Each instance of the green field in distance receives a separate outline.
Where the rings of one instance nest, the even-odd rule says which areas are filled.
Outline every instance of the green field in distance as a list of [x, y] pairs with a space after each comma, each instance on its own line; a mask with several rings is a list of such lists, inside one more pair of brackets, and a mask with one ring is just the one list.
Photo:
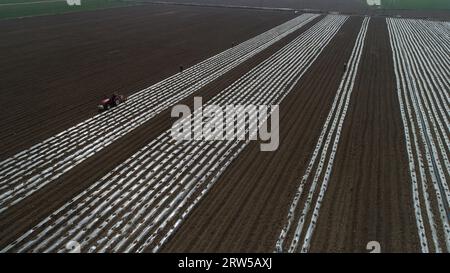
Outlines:
[[450, 9], [450, 0], [363, 0], [369, 5], [374, 6], [378, 6], [384, 9], [402, 9], [423, 10], [445, 10]]

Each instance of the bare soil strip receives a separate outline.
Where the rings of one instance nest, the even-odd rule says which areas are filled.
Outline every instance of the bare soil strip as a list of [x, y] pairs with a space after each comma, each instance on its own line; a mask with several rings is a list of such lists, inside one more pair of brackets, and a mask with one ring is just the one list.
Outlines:
[[[25, 234], [5, 250], [26, 251], [63, 251], [66, 240], [77, 240], [87, 251], [124, 251], [128, 252], [141, 251], [148, 246], [157, 249], [168, 238], [176, 227], [208, 190], [231, 161], [246, 146], [240, 141], [199, 142], [195, 141], [176, 142], [172, 139], [168, 130], [83, 192]], [[262, 63], [253, 69], [213, 98], [214, 103], [222, 105], [249, 102], [256, 104], [272, 105], [278, 100], [282, 100], [291, 89], [291, 84], [307, 70], [338, 31], [348, 17], [342, 16], [327, 16]], [[262, 85], [268, 88], [261, 89]]]
[[96, 106], [99, 100], [116, 92], [128, 95], [147, 87], [178, 72], [179, 66], [189, 67], [205, 59], [276, 26], [294, 17], [296, 15], [277, 12], [217, 9], [213, 8], [200, 9], [192, 7], [142, 6], [87, 12], [4, 21], [0, 21], [0, 67], [2, 94], [0, 102], [0, 161], [97, 114]]
[[276, 247], [276, 252], [308, 252], [310, 247], [311, 239], [314, 233], [322, 205], [323, 199], [326, 193], [333, 170], [335, 157], [339, 146], [342, 128], [344, 126], [349, 106], [352, 102], [351, 100], [357, 74], [360, 66], [361, 56], [365, 45], [368, 26], [370, 21], [370, 17], [365, 17], [355, 43], [349, 60], [345, 66], [343, 76], [320, 136], [311, 157], [304, 175], [298, 178], [299, 185], [294, 198], [290, 206], [286, 220], [277, 242]]
[[174, 104], [212, 82], [239, 65], [282, 39], [317, 17], [318, 15], [304, 14], [225, 51], [201, 62], [158, 83], [133, 94], [121, 105], [78, 124], [1, 162], [0, 179], [0, 212], [17, 203], [37, 190], [51, 183], [84, 161], [128, 134]]
[[[63, 176], [53, 185], [42, 189], [36, 192], [21, 203], [2, 214], [0, 219], [2, 234], [2, 245], [6, 242], [10, 241], [22, 230], [28, 228], [57, 208], [71, 198], [107, 173], [120, 163], [126, 160], [140, 148], [147, 144], [160, 134], [169, 129], [172, 124], [173, 120], [170, 116], [170, 111], [166, 110], [145, 124], [140, 127], [132, 134], [120, 140], [77, 167], [67, 174]], [[249, 70], [259, 64], [272, 54], [277, 51], [317, 21], [316, 19], [261, 53], [257, 55], [230, 72], [224, 75], [217, 80], [180, 102], [192, 106], [193, 96], [202, 96], [205, 103], [211, 98]]]
[[215, 186], [194, 210], [175, 235], [161, 251], [168, 252], [262, 252], [272, 252], [298, 181], [297, 179], [303, 172], [326, 117], [343, 73], [343, 64], [347, 61], [360, 26], [363, 19], [355, 17], [349, 20], [323, 52], [280, 106], [281, 127], [280, 132], [280, 148], [275, 152], [260, 152], [258, 143], [251, 143], [220, 177]]
[[411, 188], [408, 175], [408, 164], [398, 101], [396, 94], [395, 76], [389, 42], [389, 37], [385, 20], [380, 18], [372, 18], [368, 33], [366, 48], [363, 54], [359, 74], [353, 95], [346, 124], [343, 129], [341, 144], [338, 150], [331, 179], [311, 247], [311, 252], [365, 252], [368, 241], [379, 241], [382, 252], [415, 252], [420, 251], [412, 204]]
[[[364, 18], [352, 16], [305, 70], [299, 82], [283, 97], [280, 109], [280, 146], [276, 152], [260, 152], [260, 143], [193, 143], [189, 145], [174, 145], [165, 138], [173, 121], [167, 109], [140, 124], [133, 132], [117, 139], [106, 148], [99, 149], [57, 177], [53, 177], [39, 160], [35, 161], [42, 175], [51, 175], [54, 182], [16, 196], [20, 200], [0, 209], [0, 249], [11, 251], [65, 251], [64, 243], [73, 238], [85, 242], [85, 251], [242, 252], [273, 252], [301, 178], [305, 173], [338, 89]], [[288, 235], [288, 239], [301, 238], [300, 246], [293, 244], [293, 251], [330, 252], [365, 252], [368, 241], [379, 241], [382, 252], [438, 252], [450, 250], [450, 192], [449, 95], [445, 92], [449, 87], [449, 26], [447, 22], [389, 19], [373, 16], [369, 25], [344, 125], [334, 137], [339, 137], [332, 170], [324, 190], [300, 197], [301, 203], [319, 200], [310, 215], [309, 227]], [[294, 13], [154, 5], [67, 15], [0, 21], [0, 52], [9, 52], [0, 58], [2, 97], [0, 104], [0, 161], [94, 115], [97, 99], [114, 91], [131, 94], [177, 72], [179, 65], [187, 67], [285, 21], [293, 17]], [[294, 68], [279, 72], [291, 64], [280, 62], [279, 71], [269, 68], [265, 73], [278, 77], [261, 77], [255, 84], [270, 83], [274, 90], [257, 90], [256, 86], [242, 80], [251, 92], [221, 93], [266, 61], [320, 20], [316, 19], [210, 82], [179, 102], [192, 106], [193, 97], [201, 95], [206, 103], [217, 99], [230, 102], [273, 102], [282, 90], [280, 82], [292, 80]], [[0, 198], [10, 198], [7, 178], [15, 181], [14, 172], [1, 167]], [[366, 13], [355, 1], [347, 1], [349, 13]], [[331, 4], [330, 0], [315, 1], [316, 6]], [[40, 151], [29, 156], [41, 156], [44, 161], [49, 159]], [[78, 160], [62, 154], [71, 165]], [[427, 12], [417, 16], [434, 16], [440, 13]], [[276, 5], [299, 4], [285, 0]], [[24, 176], [31, 181], [40, 178], [34, 175]], [[317, 179], [322, 181], [328, 174], [319, 174]], [[313, 180], [305, 183], [307, 189], [313, 185]], [[237, 0], [238, 4], [251, 2], [246, 0]], [[19, 182], [16, 187], [28, 188]]]

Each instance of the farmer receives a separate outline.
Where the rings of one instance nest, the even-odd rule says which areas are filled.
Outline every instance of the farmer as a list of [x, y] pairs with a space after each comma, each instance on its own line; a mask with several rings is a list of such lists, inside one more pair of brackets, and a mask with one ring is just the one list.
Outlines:
[[117, 106], [117, 103], [116, 102], [118, 98], [118, 94], [115, 92], [114, 92], [111, 97], [110, 100], [111, 100], [111, 104], [115, 106]]

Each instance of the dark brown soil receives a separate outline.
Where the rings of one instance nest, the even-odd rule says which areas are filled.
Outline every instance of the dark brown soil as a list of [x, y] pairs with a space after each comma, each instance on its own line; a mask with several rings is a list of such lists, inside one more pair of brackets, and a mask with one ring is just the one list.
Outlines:
[[[291, 12], [157, 5], [140, 6], [81, 13], [0, 21], [0, 84], [2, 95], [0, 102], [0, 161], [95, 114], [97, 101], [114, 91], [131, 94], [177, 72], [179, 65], [189, 66], [228, 48], [233, 43], [244, 41], [293, 17]], [[312, 252], [365, 252], [367, 241], [379, 241], [383, 252], [419, 252], [403, 132], [397, 96], [389, 39], [384, 18], [374, 17], [369, 26], [366, 43], [330, 180], [311, 245]], [[348, 61], [362, 21], [360, 16], [352, 16], [291, 92], [280, 105], [280, 146], [276, 152], [261, 152], [259, 143], [253, 141], [227, 169], [162, 250], [168, 252], [272, 252], [286, 217], [289, 206], [312, 153], [342, 77], [344, 63]], [[76, 167], [62, 177], [0, 215], [0, 249], [32, 227], [71, 198], [103, 176], [172, 125], [170, 111], [164, 112]], [[276, 51], [314, 23], [316, 20], [249, 60], [194, 94], [203, 96], [205, 102]], [[353, 4], [359, 2], [347, 0], [348, 12], [360, 13]], [[331, 0], [321, 0], [316, 3], [318, 9], [329, 4]], [[232, 4], [243, 5], [251, 0], [237, 0]], [[251, 1], [263, 6], [269, 0]], [[280, 6], [292, 0], [276, 1]], [[191, 96], [182, 102], [192, 104]]]
[[[170, 109], [168, 109], [134, 131], [126, 137], [122, 138], [76, 167], [56, 181], [43, 188], [13, 207], [0, 214], [0, 246], [5, 246], [19, 235], [29, 229], [77, 194], [109, 172], [159, 135], [170, 128], [173, 122], [170, 116]], [[192, 106], [194, 96], [202, 96], [204, 104], [215, 95], [235, 81], [245, 73], [266, 59], [320, 19], [320, 17], [307, 24], [281, 41], [268, 48], [210, 84], [180, 102]]]
[[369, 26], [365, 48], [360, 64], [359, 73], [347, 115], [333, 169], [333, 174], [322, 206], [321, 213], [313, 239], [311, 251], [320, 252], [365, 252], [368, 241], [379, 241], [382, 252], [416, 252], [420, 250], [413, 210], [412, 193], [403, 128], [397, 94], [389, 38], [385, 21], [379, 18], [373, 18]]
[[[367, 243], [374, 240], [380, 242], [382, 252], [415, 252], [420, 251], [412, 206], [412, 200], [403, 135], [388, 37], [385, 21], [376, 17], [370, 25], [357, 81], [341, 139], [333, 171], [311, 247], [311, 252], [365, 252]], [[305, 170], [340, 80], [342, 64], [348, 59], [361, 20], [353, 18], [344, 28], [301, 81], [295, 91], [288, 96], [280, 108], [282, 114], [281, 127], [281, 145], [276, 153], [261, 153], [256, 143], [250, 145], [222, 177], [216, 186], [192, 214], [165, 248], [167, 252], [189, 251], [194, 252], [234, 252], [273, 251], [295, 190]], [[336, 50], [343, 50], [340, 54], [336, 54]]]
[[0, 114], [0, 160], [12, 155], [96, 114], [96, 105], [100, 99], [115, 92], [130, 94], [149, 86], [177, 72], [180, 65], [188, 67], [228, 48], [234, 43], [238, 43], [253, 37], [294, 17], [291, 13], [174, 6], [145, 6], [110, 9], [98, 11], [0, 21], [0, 85], [1, 89]]
[[[450, 20], [450, 10], [420, 10], [398, 9], [386, 9], [371, 7], [366, 4], [366, 0], [166, 0], [168, 1], [161, 0], [161, 2], [190, 3], [209, 5], [231, 5], [236, 6], [259, 7], [286, 8], [298, 10], [310, 10], [314, 12], [338, 12], [353, 15], [390, 16], [395, 16], [399, 15], [404, 17], [413, 18], [428, 18], [444, 20]], [[141, 2], [148, 1], [152, 2], [153, 0], [135, 0]]]
[[280, 146], [276, 152], [261, 152], [258, 143], [250, 143], [236, 161], [232, 163], [212, 189], [184, 223], [162, 251], [171, 252], [271, 252], [275, 250], [275, 243], [284, 223], [287, 212], [300, 178], [304, 172], [329, 110], [342, 76], [342, 67], [349, 57], [362, 21], [361, 18], [353, 17], [347, 22], [291, 92], [280, 105]]

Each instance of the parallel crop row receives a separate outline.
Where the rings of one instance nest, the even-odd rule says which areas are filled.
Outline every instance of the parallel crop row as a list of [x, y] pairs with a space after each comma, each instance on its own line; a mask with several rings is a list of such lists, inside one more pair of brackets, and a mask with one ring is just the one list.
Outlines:
[[414, 208], [419, 238], [422, 252], [436, 251], [434, 252], [450, 251], [450, 192], [449, 188], [450, 174], [450, 91], [450, 44], [448, 24], [421, 20], [397, 19], [387, 19], [396, 75], [398, 98], [400, 106], [409, 163]]
[[[80, 243], [83, 251], [99, 252], [112, 251], [138, 252], [146, 250], [158, 251], [174, 233], [196, 205], [211, 188], [223, 172], [247, 145], [249, 141], [174, 141], [168, 130], [112, 171], [71, 200], [1, 251], [41, 251], [48, 252], [52, 251], [65, 252], [67, 242], [74, 240]], [[225, 108], [228, 105], [270, 105], [279, 104], [325, 48], [346, 21], [347, 16], [330, 16], [326, 17], [262, 63], [247, 73], [211, 100], [210, 104], [219, 105]], [[249, 119], [250, 126], [244, 128], [248, 131], [256, 121], [254, 117]]]
[[237, 66], [298, 29], [317, 17], [317, 15], [305, 14], [296, 18], [206, 60], [180, 73], [174, 75], [162, 81], [131, 96], [128, 102], [102, 114], [97, 115], [38, 144], [0, 163], [0, 212], [19, 202], [39, 189], [56, 180], [79, 164], [135, 129], [180, 100], [188, 96]]
[[[342, 129], [350, 102], [352, 93], [362, 54], [364, 48], [365, 40], [370, 18], [366, 17], [364, 20], [348, 63], [348, 67], [344, 74], [331, 108], [324, 125], [304, 175], [301, 179], [298, 189], [290, 206], [285, 225], [282, 230], [276, 244], [276, 251], [281, 252], [285, 251], [292, 252], [308, 252], [310, 245], [312, 236], [316, 226], [322, 202], [325, 195], [332, 172], [335, 156], [337, 151]], [[314, 202], [313, 210], [310, 209]], [[307, 221], [309, 223], [306, 228]]]

